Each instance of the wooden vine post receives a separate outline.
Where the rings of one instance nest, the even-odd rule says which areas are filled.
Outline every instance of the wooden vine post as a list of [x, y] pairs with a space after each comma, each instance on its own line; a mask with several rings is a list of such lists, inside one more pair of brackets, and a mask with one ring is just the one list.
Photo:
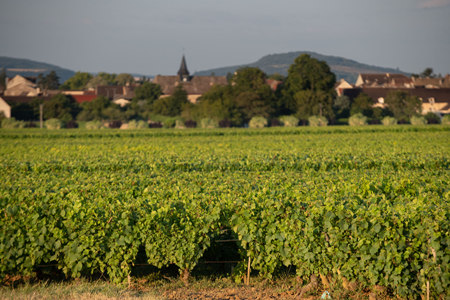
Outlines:
[[246, 280], [246, 285], [248, 286], [250, 282], [250, 278], [251, 264], [251, 260], [249, 256], [248, 261], [247, 273]]

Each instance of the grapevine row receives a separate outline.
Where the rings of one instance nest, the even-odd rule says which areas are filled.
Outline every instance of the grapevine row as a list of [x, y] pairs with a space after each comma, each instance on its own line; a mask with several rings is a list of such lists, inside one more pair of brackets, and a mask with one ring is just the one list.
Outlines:
[[222, 231], [227, 228], [234, 233], [243, 252], [242, 260], [251, 259], [251, 266], [263, 276], [270, 277], [282, 266], [293, 266], [300, 277], [307, 279], [313, 274], [326, 278], [336, 277], [365, 286], [382, 285], [403, 297], [413, 297], [424, 292], [428, 281], [433, 296], [444, 295], [449, 288], [449, 234], [448, 145], [445, 141], [446, 132], [361, 134], [374, 140], [355, 147], [362, 136], [348, 135], [322, 138], [308, 134], [298, 141], [285, 136], [275, 137], [270, 141], [263, 136], [199, 137], [186, 136], [145, 139], [111, 137], [101, 140], [87, 139], [83, 136], [59, 140], [37, 138], [14, 144], [9, 140], [1, 140], [0, 227], [0, 277], [17, 274], [29, 275], [40, 265], [55, 264], [70, 278], [102, 272], [118, 283], [125, 280], [131, 271], [140, 249], [144, 249], [147, 262], [156, 267], [176, 265], [183, 275], [189, 274]]

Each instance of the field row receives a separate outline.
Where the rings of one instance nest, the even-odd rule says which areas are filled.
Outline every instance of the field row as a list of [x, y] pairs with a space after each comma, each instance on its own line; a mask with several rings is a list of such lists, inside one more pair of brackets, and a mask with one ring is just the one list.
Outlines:
[[262, 131], [253, 135], [190, 135], [147, 137], [123, 136], [106, 136], [102, 138], [86, 138], [83, 133], [70, 137], [34, 137], [20, 141], [12, 138], [0, 139], [0, 228], [0, 276], [32, 273], [39, 265], [56, 264], [69, 278], [104, 272], [114, 281], [123, 281], [130, 273], [134, 263], [144, 255], [147, 262], [157, 267], [176, 265], [185, 279], [206, 252], [228, 231], [238, 241], [242, 262], [234, 272], [238, 278], [249, 257], [252, 269], [269, 278], [284, 266], [294, 267], [298, 276], [308, 279], [313, 273], [323, 279], [338, 277], [347, 282], [357, 282], [365, 286], [380, 285], [403, 297], [413, 297], [425, 293], [427, 281], [434, 297], [445, 295], [450, 288], [449, 255], [449, 148], [447, 131], [418, 130], [406, 132], [360, 132], [329, 134], [312, 133], [269, 135]]

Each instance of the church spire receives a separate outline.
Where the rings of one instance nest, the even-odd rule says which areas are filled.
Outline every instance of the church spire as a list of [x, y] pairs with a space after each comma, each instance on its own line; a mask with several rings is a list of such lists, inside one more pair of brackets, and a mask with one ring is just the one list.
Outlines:
[[181, 81], [187, 81], [190, 79], [190, 75], [188, 70], [187, 67], [185, 57], [183, 54], [181, 64], [178, 73], [177, 73], [180, 78]]

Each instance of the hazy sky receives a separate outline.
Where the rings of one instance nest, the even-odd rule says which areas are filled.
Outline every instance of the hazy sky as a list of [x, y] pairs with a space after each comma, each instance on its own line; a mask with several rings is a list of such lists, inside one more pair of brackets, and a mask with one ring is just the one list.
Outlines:
[[193, 72], [217, 67], [254, 62], [264, 55], [304, 50], [353, 59], [363, 63], [400, 69], [409, 72], [420, 72], [427, 67], [432, 67], [436, 73], [450, 73], [450, 0], [233, 0], [17, 0], [0, 0], [0, 55], [31, 59], [54, 64], [74, 70], [93, 72], [127, 72], [151, 75], [176, 73], [184, 50], [189, 70]]

